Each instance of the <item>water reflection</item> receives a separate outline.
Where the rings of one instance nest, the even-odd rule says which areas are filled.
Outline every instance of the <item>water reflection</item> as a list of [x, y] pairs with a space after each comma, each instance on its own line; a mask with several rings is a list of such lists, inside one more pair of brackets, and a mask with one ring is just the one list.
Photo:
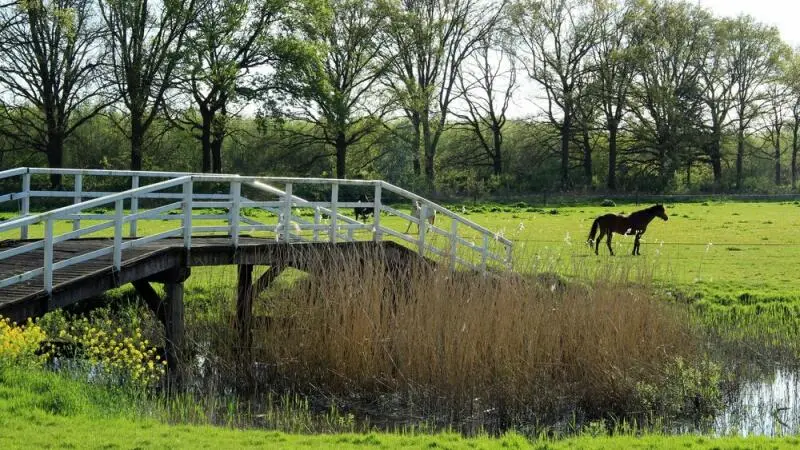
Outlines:
[[726, 401], [727, 407], [725, 411], [716, 418], [715, 425], [716, 432], [723, 435], [756, 435], [775, 436], [797, 434], [800, 429], [800, 392], [797, 387], [800, 380], [800, 373], [795, 371], [781, 370], [776, 370], [773, 377], [756, 381], [743, 382], [729, 392]]

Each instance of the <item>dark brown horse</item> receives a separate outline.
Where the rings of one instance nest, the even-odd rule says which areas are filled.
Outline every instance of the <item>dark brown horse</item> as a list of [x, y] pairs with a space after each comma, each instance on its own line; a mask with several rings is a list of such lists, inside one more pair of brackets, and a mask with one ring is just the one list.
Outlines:
[[[634, 212], [628, 216], [624, 216], [613, 214], [609, 214], [603, 215], [594, 220], [589, 236], [588, 242], [591, 247], [594, 242], [595, 253], [598, 254], [599, 245], [605, 235], [607, 235], [607, 246], [612, 256], [614, 255], [611, 244], [613, 233], [628, 235], [635, 235], [633, 251], [632, 255], [639, 255], [640, 239], [645, 232], [648, 225], [656, 216], [666, 221], [668, 220], [663, 205], [659, 204], [648, 208]], [[599, 228], [600, 233], [595, 242], [595, 237]]]

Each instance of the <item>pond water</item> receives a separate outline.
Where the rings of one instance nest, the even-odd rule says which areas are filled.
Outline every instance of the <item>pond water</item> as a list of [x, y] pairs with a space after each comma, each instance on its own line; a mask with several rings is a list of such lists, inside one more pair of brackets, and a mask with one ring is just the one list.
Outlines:
[[716, 433], [723, 435], [738, 435], [747, 436], [754, 435], [775, 436], [797, 434], [800, 430], [800, 372], [780, 369], [775, 371], [774, 375], [760, 380], [743, 382], [726, 394], [726, 409], [716, 418], [714, 426]]

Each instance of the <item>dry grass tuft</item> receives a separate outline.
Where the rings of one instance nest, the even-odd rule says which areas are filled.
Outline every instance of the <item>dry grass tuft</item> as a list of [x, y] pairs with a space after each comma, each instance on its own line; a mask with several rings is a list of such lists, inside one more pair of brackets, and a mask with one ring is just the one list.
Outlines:
[[654, 298], [645, 287], [633, 287], [629, 284], [595, 282], [588, 284], [569, 283], [552, 276], [503, 274], [487, 276], [473, 273], [456, 272], [419, 262], [392, 268], [381, 255], [364, 254], [360, 261], [322, 259], [307, 269], [311, 276], [296, 277], [289, 287], [257, 305], [260, 314], [269, 316], [255, 332], [253, 356], [270, 367], [268, 386], [356, 401], [381, 416], [439, 418], [448, 424], [509, 425], [515, 423], [553, 423], [579, 412], [589, 418], [647, 415], [642, 401], [636, 385], [659, 386], [665, 369], [679, 357], [685, 361], [697, 361], [698, 342], [690, 328], [687, 311]]

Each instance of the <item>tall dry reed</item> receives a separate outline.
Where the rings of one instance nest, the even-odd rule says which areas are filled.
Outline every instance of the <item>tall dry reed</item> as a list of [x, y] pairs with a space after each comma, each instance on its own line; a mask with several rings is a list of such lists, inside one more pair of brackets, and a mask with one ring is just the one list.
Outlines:
[[697, 341], [691, 331], [686, 311], [653, 297], [647, 288], [623, 283], [591, 282], [587, 284], [565, 282], [554, 276], [451, 272], [448, 268], [418, 262], [397, 265], [381, 255], [366, 253], [360, 259], [324, 257], [308, 268], [310, 276], [297, 278], [291, 287], [258, 303], [257, 314], [270, 316], [265, 326], [255, 329], [254, 358], [274, 368], [268, 383], [305, 391], [311, 386], [325, 395], [365, 399], [378, 405], [386, 395], [401, 399], [395, 406], [423, 414], [445, 411], [450, 421], [461, 421], [491, 413], [504, 422], [520, 420], [554, 421], [580, 410], [591, 417], [640, 413], [642, 407], [636, 384], [659, 385], [665, 367], [679, 357], [691, 362], [697, 355]]

